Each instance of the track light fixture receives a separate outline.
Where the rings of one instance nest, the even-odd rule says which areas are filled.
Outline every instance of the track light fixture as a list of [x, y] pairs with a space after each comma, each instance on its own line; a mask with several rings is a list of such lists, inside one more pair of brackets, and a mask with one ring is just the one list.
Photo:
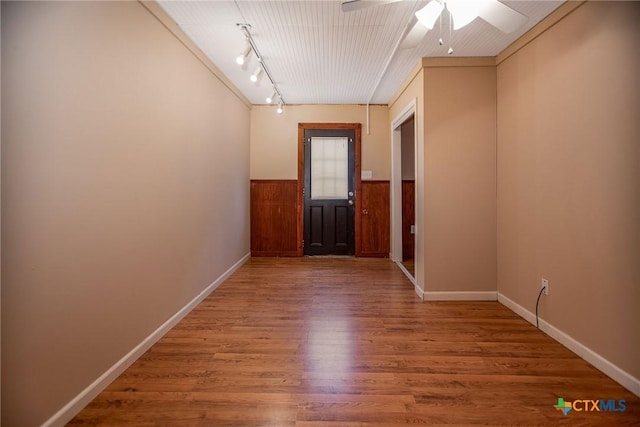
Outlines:
[[262, 66], [258, 66], [254, 72], [250, 77], [250, 79], [253, 83], [257, 83], [260, 76], [263, 70]]
[[269, 96], [267, 97], [265, 101], [269, 104], [271, 104], [276, 96], [276, 92], [274, 90], [273, 93]]
[[236, 57], [236, 63], [241, 66], [244, 65], [248, 58], [251, 52], [251, 45], [249, 42], [249, 40], [245, 40], [245, 47], [242, 52], [241, 54]]
[[255, 55], [258, 65], [258, 66], [254, 72], [250, 77], [251, 82], [258, 83], [263, 72], [267, 77], [272, 88], [272, 94], [265, 99], [267, 104], [271, 104], [275, 101], [276, 97], [280, 100], [276, 111], [279, 115], [283, 113], [283, 108], [285, 103], [281, 94], [279, 91], [263, 57], [260, 53], [253, 39], [250, 30], [252, 25], [244, 23], [238, 23], [237, 25], [240, 29], [245, 37], [246, 44], [242, 54], [236, 58], [236, 62], [240, 65], [246, 64], [252, 51]]

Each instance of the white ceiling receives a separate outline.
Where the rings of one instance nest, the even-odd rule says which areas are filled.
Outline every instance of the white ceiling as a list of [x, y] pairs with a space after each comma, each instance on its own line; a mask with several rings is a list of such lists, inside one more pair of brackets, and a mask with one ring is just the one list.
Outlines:
[[[563, 1], [540, 0], [534, 1], [501, 1], [529, 18], [527, 23], [515, 33], [505, 34], [480, 18], [449, 35], [449, 21], [446, 10], [442, 18], [415, 49], [395, 49], [405, 32], [413, 25], [415, 12], [426, 4], [427, 0], [406, 0], [389, 4], [374, 4], [370, 7], [348, 13], [342, 12], [339, 1], [220, 0], [192, 1], [160, 0], [159, 4], [193, 41], [248, 99], [252, 104], [266, 104], [265, 98], [272, 93], [270, 82], [264, 74], [257, 85], [250, 82], [249, 77], [258, 65], [255, 56], [242, 68], [235, 63], [235, 59], [244, 48], [244, 36], [236, 23], [247, 23], [251, 25], [251, 34], [286, 104], [387, 104], [423, 57], [446, 57], [450, 44], [454, 50], [453, 56], [494, 56], [558, 7]], [[438, 40], [441, 36], [446, 43], [440, 47]]]

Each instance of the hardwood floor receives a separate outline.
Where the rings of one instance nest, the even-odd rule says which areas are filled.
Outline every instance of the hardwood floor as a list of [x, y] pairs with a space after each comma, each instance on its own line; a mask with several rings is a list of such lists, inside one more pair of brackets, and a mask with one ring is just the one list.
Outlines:
[[[389, 426], [410, 424], [425, 425], [640, 425], [640, 400], [590, 365], [497, 302], [422, 302], [402, 272], [390, 260], [339, 258], [297, 258], [283, 259], [253, 258], [234, 274], [71, 421], [70, 425], [273, 426]], [[560, 396], [567, 401], [582, 399], [626, 400], [625, 412], [570, 412], [565, 416], [554, 408]]]

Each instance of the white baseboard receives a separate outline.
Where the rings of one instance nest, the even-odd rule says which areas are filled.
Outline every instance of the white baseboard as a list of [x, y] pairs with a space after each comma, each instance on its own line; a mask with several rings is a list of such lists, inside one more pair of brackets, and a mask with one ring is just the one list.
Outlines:
[[[539, 319], [539, 329], [569, 349], [630, 391], [640, 398], [640, 380], [620, 368], [597, 353], [542, 319]], [[536, 324], [535, 314], [527, 310], [515, 302], [498, 292], [498, 301], [532, 324]]]
[[496, 291], [485, 291], [471, 292], [473, 291], [465, 292], [466, 291], [456, 292], [430, 291], [425, 291], [423, 299], [429, 301], [496, 301], [498, 297]]
[[42, 427], [56, 427], [65, 425], [103, 390], [139, 358], [145, 352], [201, 302], [250, 258], [250, 253], [244, 256], [182, 308], [157, 329], [136, 346], [130, 352], [117, 362], [43, 424]]
[[414, 286], [414, 290], [417, 295], [422, 299], [424, 300], [424, 293], [422, 289], [418, 286], [416, 281], [414, 277], [413, 276], [400, 261], [395, 261], [396, 264]]
[[413, 276], [400, 261], [395, 261], [396, 264], [415, 287], [416, 283], [415, 279]]

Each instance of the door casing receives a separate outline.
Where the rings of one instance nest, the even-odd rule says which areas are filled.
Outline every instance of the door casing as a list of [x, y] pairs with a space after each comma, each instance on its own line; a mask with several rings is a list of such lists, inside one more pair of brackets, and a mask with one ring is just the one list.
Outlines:
[[355, 134], [355, 168], [354, 172], [355, 178], [355, 214], [354, 223], [355, 256], [361, 256], [361, 203], [360, 199], [361, 189], [361, 123], [298, 123], [298, 159], [297, 202], [297, 252], [298, 256], [303, 256], [304, 215], [304, 200], [303, 196], [304, 182], [304, 140], [305, 130], [312, 129], [346, 129], [353, 130]]

